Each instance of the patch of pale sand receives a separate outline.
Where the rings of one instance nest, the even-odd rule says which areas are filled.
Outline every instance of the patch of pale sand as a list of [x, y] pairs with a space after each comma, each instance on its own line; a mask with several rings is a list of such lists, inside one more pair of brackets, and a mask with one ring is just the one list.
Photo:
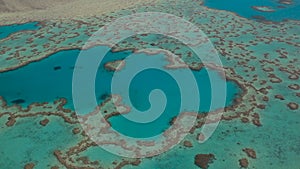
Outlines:
[[1, 14], [3, 12], [13, 12], [22, 11], [39, 10], [44, 9], [55, 6], [65, 4], [73, 1], [71, 0], [0, 0]]
[[21, 23], [31, 21], [39, 21], [55, 19], [68, 19], [72, 18], [93, 16], [120, 10], [121, 9], [125, 9], [139, 4], [146, 3], [154, 3], [159, 0], [0, 0], [0, 25], [5, 25], [15, 23]]

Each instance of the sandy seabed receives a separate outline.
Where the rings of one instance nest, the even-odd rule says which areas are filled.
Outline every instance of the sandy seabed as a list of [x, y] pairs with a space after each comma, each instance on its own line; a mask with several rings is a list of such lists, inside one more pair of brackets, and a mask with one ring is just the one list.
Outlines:
[[15, 23], [21, 23], [31, 21], [39, 21], [53, 19], [68, 19], [78, 17], [83, 17], [90, 16], [99, 15], [124, 9], [143, 3], [154, 2], [158, 0], [87, 0], [49, 0], [45, 1], [39, 0], [0, 0], [0, 25], [5, 25]]

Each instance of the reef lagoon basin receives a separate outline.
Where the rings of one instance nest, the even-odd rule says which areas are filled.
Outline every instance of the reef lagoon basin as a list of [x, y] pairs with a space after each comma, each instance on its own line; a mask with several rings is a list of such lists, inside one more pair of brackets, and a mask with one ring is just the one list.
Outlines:
[[[67, 101], [66, 107], [74, 110], [72, 99], [72, 84], [73, 70], [76, 69], [75, 64], [80, 51], [76, 49], [74, 50], [65, 50], [55, 53], [51, 56], [38, 62], [35, 62], [18, 69], [0, 74], [1, 79], [0, 83], [4, 86], [0, 91], [1, 95], [10, 107], [16, 104], [26, 107], [33, 103], [42, 102], [52, 102], [64, 97]], [[127, 119], [121, 116], [115, 116], [110, 119], [113, 128], [132, 136], [143, 136], [144, 134], [155, 135], [152, 133], [158, 133], [168, 128], [169, 123], [173, 117], [176, 117], [179, 110], [180, 102], [180, 91], [174, 79], [162, 71], [154, 69], [137, 74], [131, 83], [130, 89], [130, 96], [132, 104], [142, 111], [149, 109], [150, 104], [147, 100], [150, 92], [155, 89], [160, 89], [165, 92], [170, 104], [168, 104], [162, 117], [155, 121], [146, 125], [141, 125], [137, 123], [128, 121]], [[114, 72], [106, 69], [105, 64], [118, 60], [124, 59], [128, 56], [135, 57], [156, 57], [159, 65], [164, 58], [163, 53], [156, 56], [144, 54], [134, 54], [130, 51], [123, 51], [121, 52], [109, 52], [99, 66], [98, 73], [95, 83], [96, 87], [95, 92], [99, 105], [103, 103], [112, 94], [119, 94], [117, 93], [111, 93], [111, 82]], [[212, 74], [216, 77], [208, 77], [207, 71], [214, 71], [202, 69], [199, 71], [193, 71], [196, 80], [199, 85], [200, 101], [200, 110], [194, 110], [204, 113], [209, 111], [211, 102], [210, 82], [209, 78], [216, 78], [219, 80], [224, 80], [216, 71]], [[233, 99], [237, 97], [242, 92], [238, 85], [232, 81], [227, 81], [227, 93], [226, 106], [233, 104]], [[98, 46], [97, 50], [101, 51], [109, 47], [103, 46]], [[168, 61], [164, 61], [166, 66]], [[176, 72], [181, 70], [172, 70]], [[223, 107], [216, 107], [216, 109]]]
[[6, 38], [11, 34], [16, 33], [22, 31], [30, 31], [37, 30], [41, 27], [38, 24], [38, 22], [27, 22], [29, 23], [21, 24], [17, 24], [2, 26], [0, 28], [0, 39], [2, 39]]
[[237, 0], [224, 1], [214, 0], [205, 0], [204, 5], [210, 8], [218, 9], [219, 10], [225, 10], [230, 11], [236, 14], [246, 18], [253, 19], [264, 20], [278, 22], [289, 19], [292, 20], [299, 20], [300, 18], [298, 12], [300, 9], [300, 2], [298, 1], [293, 1], [293, 3], [287, 3], [291, 1], [279, 1], [267, 0], [263, 1], [257, 0], [245, 0], [241, 1]]
[[176, 169], [187, 168], [191, 169], [250, 168], [299, 169], [300, 163], [299, 125], [300, 83], [300, 51], [300, 0], [241, 0], [152, 0], [136, 1], [106, 0], [86, 2], [81, 0], [67, 1], [50, 0], [45, 2], [16, 0], [12, 1], [2, 0], [0, 6], [0, 168], [51, 169], [77, 168], [102, 169]]

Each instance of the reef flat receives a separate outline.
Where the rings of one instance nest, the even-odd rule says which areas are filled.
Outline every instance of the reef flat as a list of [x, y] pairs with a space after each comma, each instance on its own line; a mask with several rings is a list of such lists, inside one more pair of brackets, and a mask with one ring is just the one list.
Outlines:
[[[202, 144], [197, 141], [204, 139], [201, 130], [205, 120], [214, 122], [214, 115], [207, 119], [205, 114], [190, 112], [176, 118], [183, 119], [193, 115], [197, 117], [196, 124], [182, 142], [167, 152], [150, 158], [138, 159], [122, 158], [105, 151], [92, 141], [82, 129], [74, 112], [70, 106], [65, 106], [71, 100], [55, 98], [51, 101], [41, 99], [38, 103], [24, 103], [21, 98], [9, 99], [11, 93], [0, 93], [1, 99], [0, 118], [1, 128], [0, 135], [1, 141], [0, 149], [1, 157], [0, 164], [6, 168], [33, 166], [37, 168], [197, 168], [255, 168], [287, 168], [296, 169], [300, 166], [299, 159], [300, 150], [299, 141], [299, 109], [300, 85], [299, 81], [300, 71], [299, 65], [300, 45], [300, 21], [289, 19], [282, 21], [276, 21], [265, 19], [261, 22], [241, 16], [233, 12], [208, 8], [203, 2], [190, 0], [162, 0], [157, 2], [140, 4], [110, 13], [100, 14], [90, 17], [86, 16], [57, 19], [56, 16], [42, 21], [31, 17], [15, 21], [11, 19], [11, 23], [18, 24], [24, 21], [39, 21], [40, 28], [36, 30], [21, 31], [11, 34], [6, 38], [0, 40], [0, 71], [4, 74], [36, 64], [52, 57], [61, 51], [72, 49], [80, 50], [88, 38], [102, 26], [119, 17], [138, 12], [145, 12], [150, 11], [170, 13], [183, 18], [197, 25], [208, 37], [212, 42], [220, 55], [226, 75], [223, 79], [233, 82], [238, 85], [241, 90], [226, 108], [218, 128], [209, 140]], [[140, 49], [149, 48], [166, 49], [180, 56], [191, 69], [197, 71], [203, 70], [203, 65], [187, 47], [173, 39], [158, 35], [144, 34], [128, 38], [112, 48], [114, 52], [128, 50], [136, 51]], [[97, 110], [104, 114], [107, 119], [113, 119], [123, 113], [127, 113], [128, 109], [118, 95], [103, 96], [102, 101]], [[169, 57], [169, 68], [178, 69], [187, 66]], [[123, 112], [118, 112], [111, 106], [114, 99], [120, 102]], [[51, 72], [59, 71], [69, 66], [51, 64]], [[120, 141], [119, 143], [104, 142], [103, 144], [122, 146], [126, 147], [126, 143]], [[115, 63], [107, 62], [111, 65], [105, 67], [112, 71]], [[8, 17], [1, 17], [0, 22], [5, 24]], [[121, 59], [116, 55], [111, 55], [117, 62]], [[148, 146], [154, 146], [150, 143], [139, 143]], [[147, 54], [154, 54], [149, 51], [143, 51]], [[110, 125], [103, 122], [104, 128]], [[96, 45], [105, 45], [104, 41]], [[215, 111], [216, 116], [221, 112]], [[11, 100], [7, 104], [5, 100]]]
[[88, 17], [95, 16], [124, 9], [140, 4], [154, 2], [157, 0], [128, 0], [124, 1], [120, 0], [100, 0], [102, 1], [94, 0], [87, 1], [83, 0], [50, 0], [46, 1], [30, 0], [0, 0], [0, 12], [1, 20], [0, 18], [1, 25], [5, 25], [13, 23], [22, 23], [32, 21], [40, 21], [52, 19], [68, 19], [80, 17]]

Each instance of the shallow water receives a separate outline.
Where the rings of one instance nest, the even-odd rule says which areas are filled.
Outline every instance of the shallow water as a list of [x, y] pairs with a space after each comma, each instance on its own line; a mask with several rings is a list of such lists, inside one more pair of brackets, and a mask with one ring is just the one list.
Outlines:
[[38, 24], [38, 22], [29, 22], [27, 23], [21, 24], [17, 24], [2, 26], [0, 26], [0, 39], [3, 39], [14, 33], [21, 32], [19, 31], [35, 30], [39, 29], [41, 27]]
[[[221, 10], [225, 10], [233, 12], [241, 16], [249, 19], [253, 19], [253, 16], [261, 16], [265, 17], [266, 20], [269, 20], [278, 22], [286, 19], [299, 20], [300, 20], [300, 14], [299, 16], [300, 6], [300, 1], [293, 1], [293, 4], [289, 5], [280, 4], [278, 1], [272, 0], [219, 0], [205, 0], [205, 1], [204, 5], [210, 8], [212, 8]], [[274, 10], [276, 11], [273, 12], [265, 12], [256, 10], [251, 7], [254, 6], [265, 6], [270, 7]]]
[[[194, 14], [193, 22], [201, 24], [208, 33], [217, 48], [226, 49], [227, 53], [220, 57], [225, 66], [234, 70], [236, 79], [247, 89], [246, 95], [242, 97], [243, 101], [237, 105], [235, 110], [224, 113], [225, 116], [243, 114], [242, 116], [228, 120], [222, 120], [212, 136], [204, 144], [199, 144], [197, 139], [201, 128], [186, 136], [182, 142], [169, 151], [154, 157], [142, 159], [138, 166], [127, 165], [123, 168], [155, 168], [159, 169], [174, 168], [197, 168], [194, 159], [197, 154], [214, 154], [216, 159], [209, 164], [209, 169], [230, 168], [241, 168], [239, 160], [244, 158], [248, 160], [249, 164], [248, 168], [280, 168], [299, 169], [300, 164], [299, 157], [299, 108], [293, 111], [286, 105], [291, 102], [299, 103], [299, 89], [293, 90], [287, 86], [294, 84], [299, 85], [299, 79], [293, 80], [288, 78], [289, 74], [279, 69], [286, 68], [291, 72], [298, 70], [299, 38], [299, 22], [288, 22], [269, 24], [262, 24], [240, 18], [225, 11], [208, 10], [204, 7], [199, 5], [199, 1], [179, 0], [172, 4], [168, 1], [152, 6], [141, 7], [135, 11], [141, 12], [153, 10], [183, 16], [188, 20]], [[50, 168], [55, 165], [61, 168], [67, 168], [53, 154], [54, 150], [68, 151], [69, 147], [76, 148], [86, 138], [79, 133], [73, 135], [72, 130], [80, 125], [66, 123], [61, 117], [40, 115], [30, 117], [18, 118], [14, 126], [9, 127], [5, 124], [10, 116], [4, 114], [0, 119], [0, 142], [1, 168], [24, 168], [25, 163], [34, 162], [37, 168]], [[1, 95], [4, 94], [10, 105], [16, 103], [25, 106], [35, 101], [51, 101], [60, 97], [66, 97], [69, 102], [67, 106], [72, 108], [71, 85], [73, 67], [79, 51], [71, 50], [55, 53], [50, 57], [23, 67], [17, 70], [0, 74]], [[97, 146], [90, 146], [89, 148], [72, 155], [65, 155], [65, 161], [79, 167], [88, 166], [77, 160], [78, 157], [87, 157], [91, 160], [98, 160], [100, 164], [97, 168], [115, 168], [124, 158], [112, 154]], [[73, 29], [77, 24], [71, 20], [70, 23], [61, 22], [54, 28], [46, 22], [43, 29], [38, 30], [36, 34], [44, 34], [59, 40], [67, 35], [78, 31], [81, 35], [74, 38], [68, 38], [60, 43], [51, 46], [67, 48], [88, 37], [83, 32], [90, 27], [80, 23], [81, 29]], [[265, 13], [254, 10], [243, 1], [229, 3], [222, 1], [210, 0], [226, 10], [235, 7], [241, 14], [245, 12], [245, 17], [253, 19], [251, 15], [274, 15], [273, 20], [277, 20], [275, 12]], [[14, 35], [20, 39], [8, 39], [0, 44], [2, 48], [13, 48], [0, 57], [6, 64], [1, 64], [5, 69], [14, 62], [18, 63], [15, 58], [9, 62], [4, 59], [17, 50], [17, 46], [30, 38], [32, 34], [18, 33]], [[123, 133], [134, 136], [132, 129], [140, 129], [134, 124], [130, 124], [120, 116], [110, 118], [114, 128]], [[98, 73], [102, 72], [103, 83], [102, 88], [98, 87], [96, 92], [99, 103], [107, 96], [109, 87], [105, 87], [113, 73], [100, 67]], [[41, 45], [47, 41], [48, 36], [35, 38], [33, 42], [24, 46], [27, 50], [19, 54], [32, 62], [27, 55], [32, 55], [31, 49], [37, 49], [45, 52]], [[139, 109], [144, 110], [150, 106], [147, 100], [148, 92], [135, 92], [132, 100]], [[167, 128], [169, 119], [164, 119], [153, 128], [153, 133], [136, 133], [137, 137], [147, 137]], [[106, 61], [126, 57], [131, 51], [124, 51], [110, 54]], [[152, 81], [141, 74], [132, 84], [132, 89], [138, 88], [139, 80]], [[256, 152], [257, 158], [250, 158], [242, 149], [251, 148]], [[93, 17], [89, 19], [84, 18], [88, 25], [92, 23], [106, 23], [102, 20]], [[274, 74], [282, 79], [282, 83], [272, 83], [269, 74]], [[298, 17], [286, 10], [278, 19]], [[255, 37], [261, 36], [274, 39], [270, 44]], [[48, 125], [43, 127], [38, 123], [46, 117], [50, 120]], [[254, 115], [259, 115], [260, 126], [253, 125]], [[288, 51], [287, 58], [280, 58], [280, 54], [276, 50]], [[231, 48], [235, 44], [242, 44], [246, 49]], [[15, 114], [36, 113], [40, 109], [27, 112], [19, 112]], [[164, 44], [168, 49], [177, 46], [171, 43]], [[186, 147], [183, 141], [190, 141], [193, 147]], [[265, 94], [258, 89], [269, 88], [268, 93]], [[185, 50], [181, 48], [178, 52], [185, 57]], [[258, 6], [270, 1], [256, 1]], [[194, 8], [208, 15], [194, 13]], [[274, 61], [277, 65], [267, 62], [259, 63], [265, 60]], [[284, 100], [276, 99], [276, 95], [282, 95]], [[291, 8], [300, 2], [294, 1], [294, 5], [286, 6]], [[271, 68], [275, 70], [267, 73], [265, 69]], [[272, 1], [274, 9], [278, 10], [275, 5], [277, 1]], [[13, 110], [3, 108], [2, 113]], [[166, 112], [166, 117], [170, 117], [174, 114]], [[229, 85], [228, 88], [236, 89], [235, 85]], [[149, 91], [152, 86], [145, 82]], [[265, 105], [265, 109], [260, 108], [256, 105]], [[160, 72], [144, 72], [151, 74], [157, 74]], [[35, 48], [29, 48], [34, 44], [39, 45]], [[226, 39], [220, 41], [215, 36]], [[205, 70], [196, 74], [201, 74], [205, 75]], [[159, 74], [162, 78], [167, 79], [165, 75]], [[247, 60], [245, 65], [238, 64]], [[115, 17], [119, 17], [121, 13], [116, 13]], [[212, 31], [218, 31], [221, 33], [209, 33]], [[270, 57], [263, 57], [266, 52]], [[125, 11], [124, 15], [128, 15], [130, 12]], [[153, 41], [157, 38], [149, 36]], [[12, 76], [2, 76], [11, 73]], [[171, 87], [176, 91], [176, 85]], [[5, 84], [6, 79], [11, 83]], [[232, 99], [228, 98], [228, 105]], [[250, 121], [244, 123], [245, 118]], [[253, 46], [252, 41], [258, 44]], [[25, 69], [28, 73], [22, 73]], [[135, 44], [141, 43], [142, 39]], [[255, 67], [254, 71], [249, 68]], [[146, 55], [135, 55], [141, 57]], [[255, 55], [256, 59], [250, 57]], [[261, 83], [266, 80], [266, 84]], [[168, 88], [164, 90], [172, 90]]]
[[[73, 135], [71, 131], [73, 126], [69, 124], [64, 122], [64, 120], [59, 117], [48, 117], [51, 122], [46, 126], [44, 127], [39, 124], [39, 121], [43, 119], [43, 117], [30, 117], [23, 119], [18, 119], [17, 125], [12, 128], [1, 128], [0, 136], [1, 148], [0, 152], [1, 156], [0, 162], [1, 164], [1, 168], [23, 168], [25, 164], [30, 162], [33, 158], [37, 168], [49, 168], [54, 165], [59, 165], [55, 156], [52, 156], [53, 152], [54, 151], [59, 148], [65, 148], [66, 145], [70, 145], [75, 144], [79, 137]], [[5, 122], [0, 122], [0, 126], [5, 126]]]

